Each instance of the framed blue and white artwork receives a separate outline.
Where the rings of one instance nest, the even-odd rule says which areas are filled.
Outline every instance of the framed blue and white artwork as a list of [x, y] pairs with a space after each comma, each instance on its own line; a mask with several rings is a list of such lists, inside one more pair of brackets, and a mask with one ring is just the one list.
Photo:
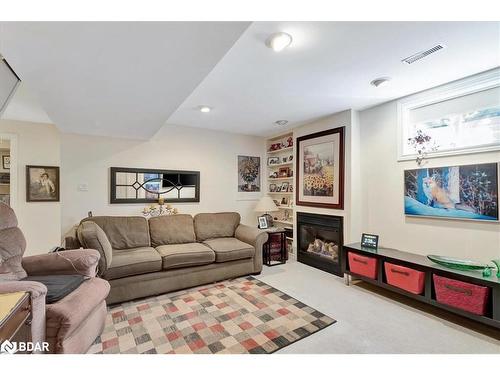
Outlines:
[[499, 221], [498, 163], [481, 164], [404, 170], [404, 187], [405, 195], [404, 200], [405, 214], [413, 216], [489, 221]]

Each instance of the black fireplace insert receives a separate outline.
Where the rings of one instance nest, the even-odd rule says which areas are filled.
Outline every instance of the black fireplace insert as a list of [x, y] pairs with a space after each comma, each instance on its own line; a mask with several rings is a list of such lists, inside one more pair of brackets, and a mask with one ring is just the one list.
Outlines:
[[297, 212], [297, 260], [308, 265], [339, 276], [343, 276], [340, 256], [343, 244], [343, 217], [339, 216], [325, 215]]

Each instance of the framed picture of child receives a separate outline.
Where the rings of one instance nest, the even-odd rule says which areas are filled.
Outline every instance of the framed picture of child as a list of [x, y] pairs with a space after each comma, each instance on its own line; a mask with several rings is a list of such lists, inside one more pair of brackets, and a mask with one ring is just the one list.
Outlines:
[[26, 202], [60, 202], [60, 180], [59, 167], [53, 166], [36, 166], [28, 165], [26, 168]]

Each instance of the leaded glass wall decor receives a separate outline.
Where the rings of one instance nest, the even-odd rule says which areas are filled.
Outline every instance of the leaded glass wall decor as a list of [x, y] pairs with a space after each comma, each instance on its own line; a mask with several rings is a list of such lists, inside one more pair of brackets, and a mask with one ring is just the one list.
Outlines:
[[194, 171], [165, 170], [116, 167], [111, 167], [110, 170], [110, 203], [150, 203], [157, 202], [160, 197], [164, 198], [165, 202], [173, 203], [178, 202], [199, 202], [200, 190], [200, 171]]

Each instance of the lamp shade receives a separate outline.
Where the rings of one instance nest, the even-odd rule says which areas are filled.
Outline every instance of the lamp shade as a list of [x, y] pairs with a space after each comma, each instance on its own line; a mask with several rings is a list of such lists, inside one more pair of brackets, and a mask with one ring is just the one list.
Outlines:
[[272, 212], [279, 211], [279, 209], [274, 202], [270, 197], [266, 195], [261, 198], [258, 203], [254, 210], [258, 212]]

